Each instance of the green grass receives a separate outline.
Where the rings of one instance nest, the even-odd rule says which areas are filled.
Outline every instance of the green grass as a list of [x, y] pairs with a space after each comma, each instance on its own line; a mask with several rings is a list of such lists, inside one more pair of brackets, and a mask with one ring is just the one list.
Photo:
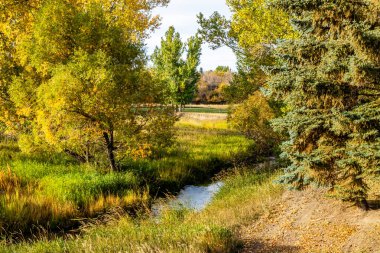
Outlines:
[[179, 190], [186, 184], [196, 184], [208, 182], [211, 177], [222, 169], [233, 167], [235, 162], [240, 159], [243, 159], [249, 148], [253, 145], [253, 141], [247, 139], [237, 132], [228, 128], [226, 120], [195, 120], [187, 118], [183, 118], [177, 124], [177, 132], [178, 138], [176, 143], [163, 158], [154, 160], [139, 160], [135, 161], [131, 160], [125, 163], [125, 167], [133, 171], [146, 181], [149, 185], [151, 191], [156, 192], [159, 190], [162, 192], [175, 192]]
[[192, 115], [184, 115], [181, 120], [176, 124], [179, 128], [179, 129], [196, 131], [203, 132], [213, 132], [226, 135], [227, 134], [237, 135], [235, 131], [230, 130], [226, 119], [214, 119], [205, 115], [203, 120], [195, 117], [192, 117]]
[[273, 179], [277, 176], [273, 170], [257, 170], [253, 169], [235, 170], [224, 177], [225, 185], [206, 209], [199, 213], [191, 212], [187, 210], [169, 210], [165, 212], [160, 220], [145, 217], [138, 220], [126, 216], [120, 219], [111, 221], [106, 225], [95, 225], [87, 229], [83, 235], [70, 239], [43, 240], [32, 244], [25, 243], [3, 248], [3, 252], [125, 252], [234, 252], [241, 246], [237, 233], [239, 227], [259, 217], [267, 212], [269, 204], [280, 196], [283, 191], [282, 187], [273, 183]]
[[[5, 193], [0, 196], [0, 227], [3, 228], [0, 233], [8, 237], [28, 237], [43, 229], [53, 232], [61, 230], [65, 231], [78, 227], [81, 220], [98, 217], [115, 209], [121, 209], [133, 213], [140, 212], [150, 205], [152, 197], [166, 193], [174, 193], [187, 184], [205, 183], [216, 173], [223, 169], [233, 166], [239, 154], [244, 153], [252, 143], [236, 132], [228, 129], [225, 120], [213, 121], [207, 120], [194, 122], [189, 119], [182, 119], [177, 125], [178, 138], [176, 143], [163, 158], [153, 160], [145, 159], [124, 161], [123, 172], [106, 174], [104, 169], [92, 165], [80, 164], [63, 154], [42, 154], [28, 155], [21, 153], [13, 142], [4, 142], [0, 144], [0, 190]], [[15, 232], [21, 236], [14, 236]]]

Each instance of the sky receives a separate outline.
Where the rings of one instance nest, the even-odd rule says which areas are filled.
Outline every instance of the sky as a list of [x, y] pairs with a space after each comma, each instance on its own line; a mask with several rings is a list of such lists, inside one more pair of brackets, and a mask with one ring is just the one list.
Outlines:
[[[187, 40], [191, 36], [195, 34], [198, 28], [197, 18], [196, 17], [198, 13], [202, 12], [207, 17], [211, 15], [215, 10], [228, 17], [232, 14], [231, 13], [225, 3], [225, 0], [171, 0], [168, 7], [160, 8], [156, 8], [153, 12], [153, 14], [159, 14], [162, 18], [162, 24], [159, 29], [156, 30], [147, 41], [148, 54], [151, 55], [155, 47], [160, 45], [161, 37], [163, 37], [169, 26], [173, 25], [178, 33], [179, 32], [183, 41]], [[231, 68], [236, 70], [236, 57], [230, 49], [225, 47], [215, 50], [210, 49], [208, 45], [206, 44], [202, 47], [201, 66], [205, 71], [214, 69], [219, 65], [232, 67]]]

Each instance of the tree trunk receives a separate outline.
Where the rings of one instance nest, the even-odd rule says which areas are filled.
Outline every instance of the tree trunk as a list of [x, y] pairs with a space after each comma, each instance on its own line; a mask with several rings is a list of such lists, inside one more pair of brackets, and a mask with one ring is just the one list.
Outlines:
[[357, 204], [357, 206], [366, 211], [367, 211], [371, 208], [370, 207], [366, 199], [363, 198], [363, 199], [358, 200], [356, 204]]
[[89, 163], [90, 161], [90, 145], [88, 141], [87, 140], [86, 147], [86, 151], [85, 155], [86, 163]]
[[107, 132], [103, 132], [103, 136], [105, 140], [107, 151], [108, 158], [110, 165], [112, 171], [117, 171], [117, 168], [114, 153], [115, 148], [114, 145], [114, 135], [112, 129], [109, 134]]

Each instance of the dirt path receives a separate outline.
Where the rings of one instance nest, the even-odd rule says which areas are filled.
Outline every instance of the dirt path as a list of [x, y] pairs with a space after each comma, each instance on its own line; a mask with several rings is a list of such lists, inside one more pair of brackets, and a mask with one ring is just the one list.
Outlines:
[[244, 247], [243, 252], [323, 252], [329, 253], [338, 252], [380, 252], [380, 210], [374, 210], [366, 212], [342, 202], [326, 197], [326, 192], [322, 190], [309, 190], [302, 192], [285, 192], [281, 199], [271, 207], [267, 214], [254, 223], [241, 229], [241, 238], [244, 243]]

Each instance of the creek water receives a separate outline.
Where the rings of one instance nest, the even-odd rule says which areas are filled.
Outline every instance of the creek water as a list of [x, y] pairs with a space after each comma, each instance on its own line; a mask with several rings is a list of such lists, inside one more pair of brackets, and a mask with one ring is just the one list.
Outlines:
[[[211, 201], [214, 195], [220, 190], [224, 183], [219, 181], [206, 186], [192, 186], [194, 185], [185, 186], [178, 194], [175, 198], [166, 201], [166, 205], [170, 208], [186, 208], [191, 209], [196, 211], [200, 211], [206, 207]], [[154, 216], [158, 216], [163, 208], [165, 204], [158, 202], [152, 206], [152, 212]]]

